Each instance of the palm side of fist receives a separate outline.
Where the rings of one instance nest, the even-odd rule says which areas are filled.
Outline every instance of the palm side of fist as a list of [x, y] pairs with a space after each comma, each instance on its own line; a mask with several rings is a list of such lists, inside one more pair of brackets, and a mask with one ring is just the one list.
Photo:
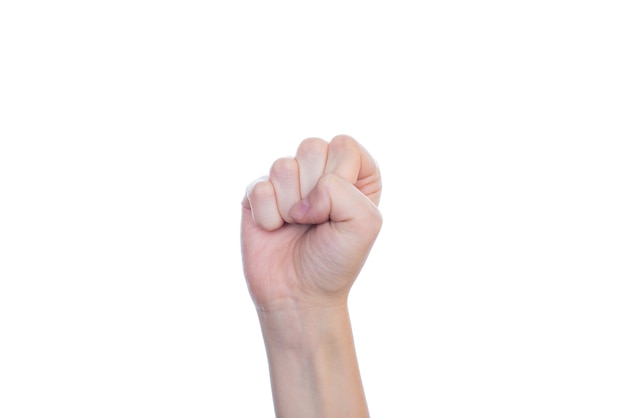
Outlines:
[[253, 182], [248, 188], [242, 204], [242, 222], [241, 237], [244, 271], [252, 298], [259, 310], [304, 309], [345, 304], [349, 290], [365, 262], [382, 224], [382, 218], [377, 207], [382, 187], [380, 172], [373, 158], [359, 143], [349, 136], [340, 135], [327, 142], [316, 137], [302, 141], [294, 158], [282, 158], [275, 161], [270, 170], [269, 176]]

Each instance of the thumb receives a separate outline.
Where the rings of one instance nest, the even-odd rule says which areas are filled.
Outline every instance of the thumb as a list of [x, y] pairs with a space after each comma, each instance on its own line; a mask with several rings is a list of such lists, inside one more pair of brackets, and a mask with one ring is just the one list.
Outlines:
[[291, 209], [290, 214], [297, 223], [313, 225], [330, 222], [340, 232], [355, 234], [372, 239], [376, 237], [382, 224], [382, 217], [376, 205], [356, 187], [347, 180], [333, 173], [329, 173], [322, 176], [311, 192]]

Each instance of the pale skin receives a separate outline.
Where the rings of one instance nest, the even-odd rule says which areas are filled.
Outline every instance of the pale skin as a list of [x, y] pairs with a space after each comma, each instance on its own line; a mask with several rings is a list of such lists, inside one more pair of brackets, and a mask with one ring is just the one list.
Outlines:
[[361, 144], [349, 136], [339, 135], [329, 142], [312, 137], [301, 142], [294, 158], [282, 158], [275, 161], [268, 176], [253, 182], [248, 188], [242, 203], [242, 226], [241, 235], [244, 272], [252, 298], [257, 310], [268, 359], [276, 416], [281, 418], [334, 417], [369, 417], [368, 410], [358, 365], [347, 304], [349, 291], [365, 262], [382, 225], [382, 220], [378, 207], [382, 186], [380, 172], [374, 160]]

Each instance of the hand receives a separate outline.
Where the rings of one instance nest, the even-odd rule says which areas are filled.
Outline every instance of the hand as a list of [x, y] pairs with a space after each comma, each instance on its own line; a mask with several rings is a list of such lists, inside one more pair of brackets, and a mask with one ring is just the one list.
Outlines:
[[275, 161], [268, 176], [251, 184], [242, 203], [242, 251], [244, 270], [251, 295], [259, 311], [268, 312], [286, 309], [306, 309], [345, 305], [350, 288], [359, 273], [380, 230], [382, 219], [377, 207], [380, 197], [382, 184], [378, 166], [368, 152], [350, 136], [336, 136], [330, 143], [310, 137], [301, 143], [294, 158], [282, 158]]
[[242, 251], [244, 270], [251, 295], [256, 305], [267, 352], [275, 407], [276, 417], [369, 417], [364, 391], [362, 386], [347, 307], [347, 299], [350, 288], [362, 268], [381, 226], [382, 221], [377, 206], [381, 191], [381, 179], [377, 165], [367, 151], [349, 136], [337, 136], [329, 143], [319, 139], [307, 139], [301, 143], [294, 158], [281, 158], [272, 165], [269, 176], [250, 185], [242, 204]]

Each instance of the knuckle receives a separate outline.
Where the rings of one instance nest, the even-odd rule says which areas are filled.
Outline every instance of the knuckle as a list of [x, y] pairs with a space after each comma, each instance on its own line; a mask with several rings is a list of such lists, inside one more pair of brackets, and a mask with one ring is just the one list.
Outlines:
[[341, 150], [341, 151], [345, 150], [347, 151], [358, 150], [359, 145], [357, 141], [352, 137], [347, 135], [342, 134], [336, 136], [331, 140], [330, 145], [334, 150]]
[[378, 235], [382, 227], [383, 221], [382, 215], [378, 209], [372, 205], [368, 211], [368, 213], [364, 216], [364, 220], [363, 224], [364, 226], [363, 230], [366, 231], [366, 234], [374, 239]]
[[269, 231], [273, 231], [277, 229], [282, 226], [284, 222], [283, 221], [280, 217], [276, 217], [269, 219], [267, 218], [263, 218], [258, 221], [257, 225], [263, 229], [264, 230]]
[[294, 158], [280, 158], [275, 161], [272, 165], [270, 172], [270, 177], [288, 177], [293, 175], [297, 172], [298, 168], [297, 163]]
[[266, 181], [260, 181], [253, 184], [250, 189], [249, 194], [249, 198], [253, 200], [264, 200], [268, 199], [273, 198], [274, 194], [274, 190], [272, 185]]
[[322, 139], [313, 137], [304, 139], [299, 146], [297, 151], [297, 155], [304, 158], [321, 155], [326, 155], [328, 143]]
[[326, 173], [319, 179], [318, 183], [318, 187], [322, 188], [323, 189], [331, 189], [335, 187], [341, 180], [341, 177], [335, 173]]

